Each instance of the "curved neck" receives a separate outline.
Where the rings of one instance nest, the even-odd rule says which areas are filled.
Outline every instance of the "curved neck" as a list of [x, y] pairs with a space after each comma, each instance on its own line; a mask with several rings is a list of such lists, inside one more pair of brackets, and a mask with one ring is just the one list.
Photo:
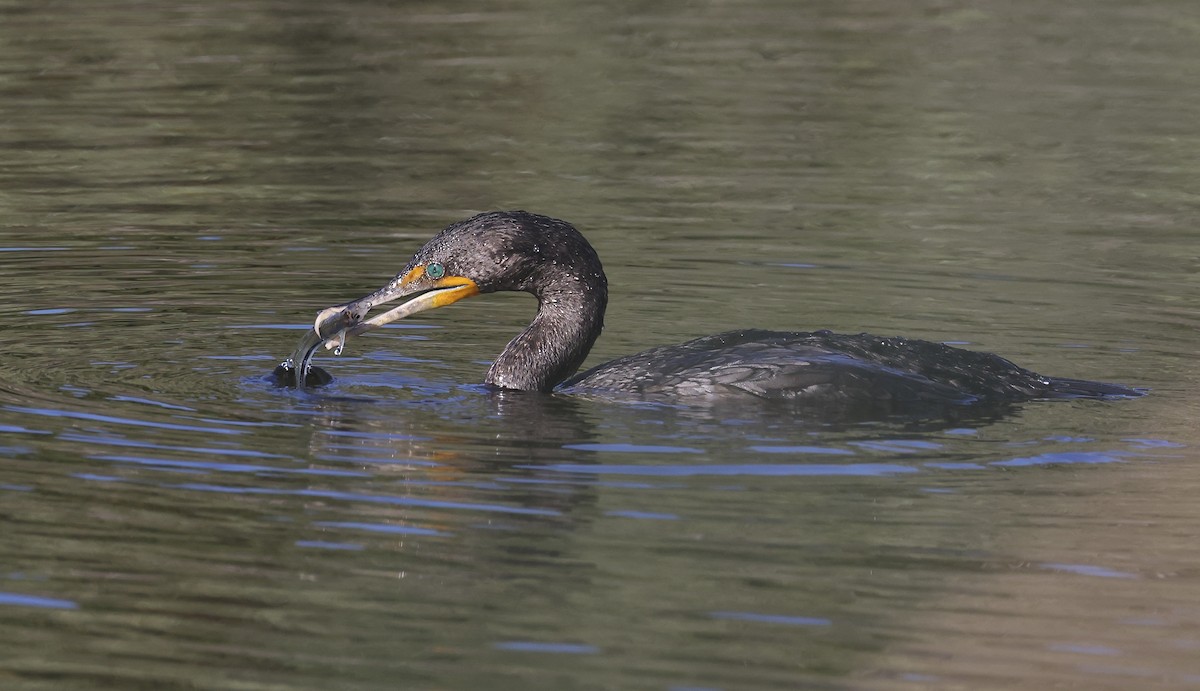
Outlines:
[[602, 272], [592, 276], [565, 276], [547, 285], [528, 290], [539, 299], [538, 313], [528, 327], [512, 340], [492, 363], [485, 378], [485, 384], [508, 389], [548, 392], [578, 369], [583, 362], [603, 327], [603, 317], [607, 302], [606, 281]]

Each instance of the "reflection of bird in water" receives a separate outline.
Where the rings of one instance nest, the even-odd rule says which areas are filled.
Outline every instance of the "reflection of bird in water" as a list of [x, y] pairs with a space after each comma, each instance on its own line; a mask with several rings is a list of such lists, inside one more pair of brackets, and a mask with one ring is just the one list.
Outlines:
[[[379, 291], [350, 303], [326, 310], [318, 317], [314, 339], [331, 339], [344, 330], [353, 335], [386, 322], [483, 293], [520, 290], [538, 297], [538, 312], [528, 327], [507, 345], [488, 370], [484, 383], [497, 388], [547, 392], [557, 388], [575, 391], [606, 391], [652, 398], [705, 398], [743, 396], [786, 400], [819, 409], [905, 411], [907, 407], [948, 406], [1045, 398], [1136, 396], [1139, 392], [1118, 385], [1041, 376], [995, 355], [969, 351], [927, 341], [815, 332], [732, 331], [622, 357], [573, 376], [601, 332], [607, 300], [607, 281], [596, 251], [572, 225], [560, 220], [521, 211], [485, 213], [447, 227], [419, 250], [399, 275]], [[364, 324], [367, 312], [374, 306], [403, 298], [408, 299], [399, 307]]]

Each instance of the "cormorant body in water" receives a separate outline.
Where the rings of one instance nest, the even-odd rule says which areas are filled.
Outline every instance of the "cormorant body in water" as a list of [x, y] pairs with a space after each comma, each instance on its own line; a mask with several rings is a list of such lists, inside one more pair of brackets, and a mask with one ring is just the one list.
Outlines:
[[[420, 249], [392, 281], [370, 296], [322, 311], [300, 350], [306, 357], [322, 342], [360, 333], [394, 320], [483, 293], [502, 291], [526, 291], [538, 298], [538, 312], [530, 324], [506, 346], [487, 371], [484, 382], [495, 388], [548, 392], [554, 390], [618, 392], [648, 398], [696, 399], [738, 395], [791, 401], [809, 409], [902, 413], [910, 410], [955, 407], [981, 403], [1001, 404], [1038, 398], [1103, 398], [1141, 395], [1135, 390], [1113, 384], [1047, 377], [1022, 368], [998, 356], [920, 340], [814, 332], [732, 331], [622, 357], [575, 375], [601, 331], [607, 300], [607, 281], [597, 252], [569, 222], [522, 211], [483, 213], [445, 228]], [[368, 321], [365, 316], [373, 306], [405, 298], [403, 305]]]

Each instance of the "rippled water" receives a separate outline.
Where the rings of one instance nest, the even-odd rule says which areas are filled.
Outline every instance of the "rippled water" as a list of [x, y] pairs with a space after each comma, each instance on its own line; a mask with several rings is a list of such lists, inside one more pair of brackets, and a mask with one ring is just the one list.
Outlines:
[[[1200, 23], [1178, 2], [860, 3], [345, 3], [0, 3], [0, 314], [7, 340], [0, 366], [0, 686], [5, 689], [778, 688], [1182, 688], [1200, 685], [1200, 560], [1197, 555], [1197, 199], [1200, 170]], [[490, 394], [478, 386], [488, 361], [533, 312], [529, 296], [488, 295], [353, 340], [343, 357], [318, 359], [338, 381], [308, 393], [272, 389], [261, 379], [292, 347], [317, 310], [373, 291], [442, 225], [488, 208], [524, 208], [573, 220], [597, 245], [613, 286], [607, 329], [590, 361], [734, 327], [868, 331], [969, 344], [1050, 374], [1123, 382], [1152, 390], [1143, 400], [1030, 403], [1000, 418], [947, 424], [820, 425], [752, 407], [703, 409], [554, 396]]]

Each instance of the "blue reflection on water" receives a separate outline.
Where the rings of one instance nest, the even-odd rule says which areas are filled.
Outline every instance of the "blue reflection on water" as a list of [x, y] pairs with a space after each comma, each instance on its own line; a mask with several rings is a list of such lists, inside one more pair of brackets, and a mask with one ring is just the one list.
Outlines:
[[916, 468], [904, 465], [876, 463], [835, 465], [829, 464], [778, 464], [710, 465], [663, 465], [659, 466], [586, 464], [569, 464], [565, 463], [542, 466], [518, 466], [524, 468], [566, 473], [643, 475], [648, 476], [806, 476], [883, 476], [895, 474], [919, 472]]
[[104, 415], [83, 412], [9, 405], [3, 408], [8, 411], [57, 418], [63, 418], [141, 427], [146, 427], [179, 431], [186, 431], [228, 435], [239, 435], [245, 432], [239, 430], [172, 423], [166, 423]]
[[381, 533], [429, 536], [445, 536], [450, 534], [439, 530], [406, 525], [357, 522], [322, 521], [313, 523], [314, 526], [328, 528], [342, 528]]
[[1173, 449], [1186, 448], [1185, 444], [1158, 439], [1142, 438], [1128, 438], [1122, 440], [1135, 445], [1147, 448], [1171, 448]]
[[827, 618], [781, 615], [733, 611], [715, 611], [710, 613], [713, 618], [725, 620], [735, 620], [762, 623], [803, 626], [830, 626], [833, 622]]
[[189, 452], [209, 455], [243, 457], [278, 459], [290, 459], [290, 456], [249, 449], [244, 449], [221, 447], [208, 447], [164, 444], [125, 438], [120, 438], [98, 435], [67, 432], [58, 435], [61, 440], [91, 443], [109, 446], [141, 448], [168, 451]]
[[31, 429], [15, 425], [0, 424], [0, 433], [27, 434], [47, 435], [52, 433], [47, 430], [39, 430]]
[[1135, 579], [1140, 577], [1137, 574], [1120, 571], [1104, 567], [1084, 564], [1044, 563], [1039, 566], [1044, 569], [1071, 573], [1081, 575], [1110, 578]]
[[427, 441], [431, 437], [402, 433], [353, 430], [345, 430], [323, 429], [318, 431], [321, 435], [336, 437], [346, 437], [364, 439], [398, 440], [421, 441]]
[[698, 454], [705, 453], [704, 450], [690, 447], [663, 446], [657, 445], [639, 445], [623, 443], [584, 443], [562, 445], [564, 449], [621, 453], [683, 453]]
[[32, 316], [57, 315], [72, 313], [77, 310], [74, 308], [48, 308], [46, 309], [39, 309], [29, 310], [25, 313]]
[[175, 410], [187, 412], [196, 412], [196, 408], [162, 402], [150, 399], [139, 397], [123, 395], [114, 395], [107, 398], [110, 400], [120, 402], [129, 402], [155, 406], [170, 410]]
[[651, 520], [678, 520], [679, 516], [675, 514], [669, 513], [651, 512], [632, 510], [613, 510], [605, 512], [606, 516], [638, 519]]
[[1124, 461], [1120, 452], [1108, 452], [1079, 451], [1075, 452], [1047, 453], [1029, 457], [1022, 457], [992, 462], [988, 465], [1008, 467], [1015, 467], [1060, 464], [1100, 464], [1122, 462]]
[[851, 442], [851, 445], [870, 450], [888, 453], [917, 453], [922, 451], [942, 449], [942, 444], [925, 440], [890, 439], [892, 440], [880, 440]]
[[100, 482], [122, 482], [126, 479], [116, 476], [88, 473], [74, 473], [69, 476], [79, 479]]
[[846, 449], [842, 449], [830, 447], [810, 446], [802, 446], [750, 446], [749, 450], [763, 453], [784, 454], [808, 454], [831, 455], [855, 455], [854, 451]]
[[68, 600], [36, 596], [17, 593], [0, 592], [0, 605], [15, 606], [23, 606], [56, 609], [76, 609], [80, 606], [75, 602]]

